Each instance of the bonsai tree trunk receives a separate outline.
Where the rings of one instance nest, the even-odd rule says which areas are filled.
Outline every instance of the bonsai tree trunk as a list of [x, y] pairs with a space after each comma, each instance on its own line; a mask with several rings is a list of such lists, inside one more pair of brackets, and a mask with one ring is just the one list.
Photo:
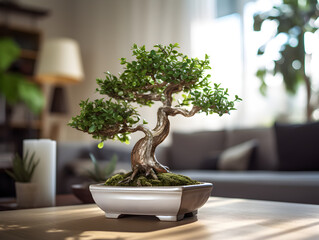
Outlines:
[[155, 140], [154, 133], [150, 130], [144, 126], [140, 125], [137, 128], [137, 130], [144, 131], [145, 137], [139, 140], [135, 145], [131, 153], [131, 164], [133, 173], [130, 178], [132, 181], [138, 172], [145, 173], [146, 176], [150, 175], [157, 180], [156, 172], [160, 173], [163, 172], [168, 172], [168, 168], [160, 164], [157, 160], [155, 156], [155, 149], [154, 144]]
[[157, 161], [155, 154], [156, 147], [165, 140], [169, 133], [170, 127], [170, 123], [168, 117], [173, 116], [180, 114], [186, 117], [191, 117], [200, 110], [200, 107], [194, 106], [191, 111], [185, 110], [186, 109], [173, 108], [169, 106], [164, 107], [159, 107], [157, 114], [157, 126], [151, 131], [144, 126], [140, 125], [135, 129], [137, 130], [144, 131], [145, 137], [141, 139], [137, 142], [133, 148], [131, 155], [131, 163], [133, 172], [129, 180], [133, 180], [137, 173], [141, 172], [146, 174], [146, 176], [151, 175], [155, 179], [157, 179], [156, 173], [164, 173], [169, 171], [168, 167], [164, 166]]

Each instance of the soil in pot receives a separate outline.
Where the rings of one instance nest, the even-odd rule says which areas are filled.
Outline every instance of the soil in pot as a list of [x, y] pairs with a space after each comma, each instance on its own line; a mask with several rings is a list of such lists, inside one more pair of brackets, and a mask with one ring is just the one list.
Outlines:
[[117, 174], [112, 177], [109, 178], [105, 183], [106, 186], [175, 186], [192, 185], [199, 184], [201, 183], [188, 177], [183, 175], [171, 173], [161, 173], [157, 174], [158, 179], [154, 179], [150, 177], [146, 177], [145, 175], [141, 174], [137, 175], [134, 179], [133, 181], [127, 181], [127, 180], [133, 172], [130, 172], [126, 174]]

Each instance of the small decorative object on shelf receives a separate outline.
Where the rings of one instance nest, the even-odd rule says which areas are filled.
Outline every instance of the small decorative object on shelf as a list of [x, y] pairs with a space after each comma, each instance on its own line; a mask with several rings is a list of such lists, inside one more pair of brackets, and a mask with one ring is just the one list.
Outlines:
[[22, 159], [17, 153], [13, 159], [13, 171], [7, 170], [6, 169], [6, 173], [14, 179], [15, 181], [17, 204], [19, 208], [26, 208], [35, 207], [36, 198], [37, 196], [36, 191], [37, 193], [37, 185], [31, 182], [32, 177], [36, 167], [39, 163], [39, 159], [35, 161], [35, 155], [34, 151], [29, 157], [29, 152], [26, 152], [25, 156]]
[[[182, 206], [193, 213], [206, 202], [212, 189], [212, 184], [205, 184], [190, 182], [188, 178], [170, 173], [168, 168], [157, 161], [155, 154], [156, 147], [165, 140], [169, 133], [170, 127], [169, 117], [179, 115], [191, 117], [198, 113], [212, 114], [216, 113], [220, 116], [235, 109], [235, 102], [242, 100], [236, 95], [234, 100], [228, 100], [228, 89], [221, 88], [219, 84], [214, 83], [212, 88], [209, 74], [204, 74], [205, 70], [210, 69], [208, 56], [206, 54], [204, 60], [189, 57], [177, 51], [178, 44], [171, 44], [167, 46], [155, 45], [151, 51], [147, 51], [145, 46], [139, 47], [135, 43], [132, 49], [135, 60], [131, 61], [121, 58], [121, 63], [126, 69], [118, 77], [106, 71], [105, 79], [97, 79], [98, 86], [97, 90], [100, 94], [110, 96], [107, 100], [103, 98], [91, 101], [88, 99], [80, 103], [81, 110], [80, 115], [73, 117], [70, 126], [84, 132], [92, 134], [93, 138], [101, 140], [98, 147], [102, 148], [105, 140], [110, 139], [117, 139], [124, 143], [129, 143], [129, 134], [140, 131], [146, 135], [136, 143], [132, 150], [131, 157], [132, 171], [123, 178], [116, 175], [106, 181], [106, 185], [111, 182], [118, 181], [115, 185], [123, 185], [140, 187], [145, 186], [145, 190], [152, 192], [171, 187], [181, 194], [197, 193], [205, 200], [192, 209]], [[163, 104], [157, 109], [157, 123], [154, 129], [147, 128], [147, 120], [141, 120], [139, 112], [129, 103], [133, 102], [141, 105], [152, 106], [157, 101]], [[164, 211], [163, 215], [145, 211], [121, 211], [121, 204], [112, 209], [108, 208], [109, 213], [112, 213], [111, 217], [118, 216], [122, 214], [145, 214], [161, 216], [161, 220], [177, 221], [189, 212], [175, 213]], [[106, 195], [120, 188], [119, 186], [91, 186], [94, 200], [98, 203], [98, 197], [102, 192]], [[123, 194], [129, 194], [124, 188], [122, 192], [111, 197], [113, 201], [129, 201], [126, 206], [130, 205], [131, 201], [126, 199], [135, 199], [136, 196], [131, 198], [123, 198]], [[134, 206], [135, 210], [143, 208], [143, 204], [156, 204], [147, 201], [151, 198], [145, 197], [146, 201], [140, 201], [140, 207]], [[196, 186], [202, 189], [206, 189], [206, 192], [188, 191], [192, 186]], [[173, 96], [182, 92], [181, 98], [175, 102]], [[181, 185], [189, 185], [181, 187], [176, 187], [176, 181]], [[137, 198], [144, 199], [140, 194]], [[159, 196], [152, 195], [151, 199]], [[177, 205], [178, 207], [182, 207], [181, 203]], [[181, 182], [184, 178], [187, 182]], [[190, 199], [196, 199], [193, 195]]]

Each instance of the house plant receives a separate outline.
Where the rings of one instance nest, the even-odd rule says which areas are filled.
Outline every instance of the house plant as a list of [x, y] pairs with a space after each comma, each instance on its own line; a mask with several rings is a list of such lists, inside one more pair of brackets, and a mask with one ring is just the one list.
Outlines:
[[7, 170], [6, 169], [6, 173], [14, 179], [15, 181], [16, 194], [17, 204], [19, 208], [25, 208], [34, 207], [36, 194], [37, 188], [35, 183], [31, 183], [31, 179], [33, 175], [35, 169], [39, 162], [39, 160], [34, 160], [35, 154], [34, 152], [29, 158], [29, 153], [28, 151], [22, 159], [17, 153], [13, 159], [13, 171]]
[[263, 23], [273, 22], [277, 25], [274, 34], [270, 35], [263, 45], [259, 47], [257, 54], [261, 56], [268, 52], [272, 51], [271, 43], [277, 41], [281, 38], [286, 38], [286, 40], [282, 42], [277, 55], [273, 60], [273, 68], [265, 68], [264, 66], [259, 69], [256, 74], [261, 81], [261, 85], [260, 89], [263, 95], [265, 95], [267, 86], [265, 82], [265, 78], [267, 74], [271, 74], [275, 75], [279, 73], [282, 75], [286, 90], [290, 94], [296, 94], [298, 87], [302, 84], [304, 84], [306, 88], [306, 117], [307, 121], [310, 121], [312, 117], [312, 112], [319, 106], [312, 106], [311, 101], [313, 90], [311, 78], [306, 71], [306, 60], [305, 37], [307, 33], [314, 33], [318, 30], [318, 26], [319, 10], [318, 12], [319, 4], [317, 0], [294, 1], [290, 0], [283, 0], [282, 3], [274, 5], [270, 11], [258, 12], [254, 15], [254, 23], [253, 27], [255, 31], [261, 31]]
[[[96, 79], [99, 87], [95, 90], [103, 95], [108, 95], [108, 99], [85, 100], [80, 103], [81, 111], [79, 115], [72, 118], [70, 126], [84, 132], [91, 134], [93, 138], [101, 140], [99, 147], [103, 147], [104, 141], [108, 139], [115, 139], [129, 143], [129, 134], [140, 131], [146, 135], [136, 143], [131, 152], [131, 161], [132, 171], [123, 178], [117, 175], [107, 181], [105, 185], [120, 185], [124, 184], [137, 187], [125, 188], [126, 195], [129, 188], [134, 193], [142, 191], [141, 195], [132, 197], [135, 199], [139, 198], [138, 205], [145, 190], [152, 193], [156, 191], [163, 195], [166, 190], [167, 195], [174, 194], [164, 186], [175, 185], [173, 192], [191, 192], [184, 190], [189, 188], [176, 187], [176, 185], [201, 185], [187, 177], [170, 174], [168, 168], [157, 161], [155, 154], [156, 147], [168, 136], [170, 127], [169, 116], [183, 115], [189, 117], [202, 112], [209, 114], [217, 113], [221, 116], [235, 109], [234, 102], [242, 100], [236, 95], [234, 100], [228, 100], [228, 89], [224, 89], [215, 83], [213, 88], [209, 80], [210, 74], [204, 74], [205, 70], [210, 69], [208, 55], [203, 61], [196, 58], [190, 58], [177, 51], [178, 44], [171, 44], [167, 46], [155, 45], [151, 51], [147, 51], [145, 46], [139, 47], [134, 43], [132, 50], [135, 60], [131, 61], [121, 58], [121, 64], [126, 69], [118, 77], [106, 71], [105, 79]], [[141, 120], [138, 111], [130, 104], [134, 102], [145, 106], [152, 106], [156, 100], [163, 105], [157, 109], [157, 123], [154, 129], [148, 128], [146, 120]], [[208, 195], [202, 192], [202, 196], [206, 196], [206, 200], [191, 210], [187, 207], [184, 212], [167, 213], [164, 209], [162, 213], [154, 214], [163, 220], [179, 220], [185, 212], [193, 212], [205, 202], [210, 194], [212, 186], [200, 186], [200, 191], [204, 188], [208, 189]], [[92, 191], [102, 192], [105, 186], [91, 187]], [[182, 92], [181, 100], [176, 103], [173, 96]], [[118, 212], [110, 212], [105, 213], [109, 217], [118, 217]], [[129, 211], [124, 213], [133, 213], [148, 214], [148, 212]], [[110, 189], [116, 191], [122, 187], [111, 186]], [[146, 209], [146, 202], [143, 207], [134, 206], [135, 209]], [[162, 186], [155, 188], [149, 187], [141, 188], [139, 186], [155, 186]], [[123, 206], [114, 206], [119, 208], [123, 210]], [[118, 200], [112, 202], [122, 202]], [[133, 205], [131, 200], [129, 205]], [[151, 202], [150, 207], [154, 207]], [[96, 202], [98, 200], [93, 196]]]
[[93, 184], [94, 183], [102, 183], [106, 181], [107, 179], [113, 175], [116, 167], [118, 157], [116, 156], [118, 155], [113, 155], [111, 159], [102, 170], [101, 168], [93, 153], [90, 153], [89, 155], [93, 165], [93, 169], [87, 169], [87, 173], [86, 175], [90, 180], [91, 181], [80, 184], [76, 184], [72, 185], [72, 191], [74, 195], [84, 203], [93, 203], [94, 201], [91, 194], [89, 190], [89, 185]]
[[0, 80], [0, 95], [3, 95], [8, 103], [12, 106], [18, 102], [22, 102], [35, 114], [39, 114], [43, 108], [45, 103], [45, 99], [43, 94], [40, 89], [36, 84], [29, 80], [24, 76], [22, 74], [10, 71], [10, 66], [17, 60], [20, 55], [21, 50], [17, 44], [10, 38], [6, 37], [2, 37], [0, 40]]

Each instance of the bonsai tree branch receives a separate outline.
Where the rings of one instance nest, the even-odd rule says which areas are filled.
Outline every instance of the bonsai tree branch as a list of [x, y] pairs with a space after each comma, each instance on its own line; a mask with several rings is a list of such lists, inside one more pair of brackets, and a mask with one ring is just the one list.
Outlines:
[[202, 109], [198, 106], [193, 106], [191, 110], [189, 111], [185, 109], [179, 108], [166, 107], [164, 111], [170, 116], [174, 116], [178, 114], [180, 114], [184, 116], [185, 117], [191, 117], [195, 115], [195, 114], [201, 110]]

